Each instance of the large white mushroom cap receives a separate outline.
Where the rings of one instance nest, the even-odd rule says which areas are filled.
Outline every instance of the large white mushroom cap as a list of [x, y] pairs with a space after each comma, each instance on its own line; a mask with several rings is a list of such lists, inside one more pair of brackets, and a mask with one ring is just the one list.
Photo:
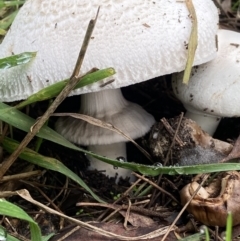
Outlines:
[[240, 33], [228, 30], [219, 30], [218, 35], [218, 52], [216, 58], [208, 63], [193, 68], [191, 77], [188, 85], [183, 84], [182, 81], [183, 74], [181, 73], [175, 75], [172, 82], [174, 91], [176, 95], [183, 103], [187, 110], [194, 112], [202, 112], [208, 115], [223, 117], [229, 117], [240, 116], [240, 108], [239, 104], [240, 100]]
[[[184, 1], [168, 0], [159, 0], [155, 1], [145, 0], [77, 0], [73, 1], [67, 0], [28, 0], [20, 10], [6, 37], [0, 47], [0, 58], [27, 51], [37, 51], [37, 57], [29, 63], [22, 66], [0, 71], [0, 101], [11, 101], [23, 99], [45, 87], [59, 80], [69, 78], [73, 70], [89, 20], [95, 17], [98, 7], [101, 6], [98, 19], [82, 68], [82, 73], [89, 71], [93, 67], [101, 68], [114, 67], [117, 72], [114, 82], [106, 86], [106, 88], [117, 88], [143, 81], [159, 76], [182, 70], [185, 68], [187, 49], [192, 23], [191, 17]], [[218, 11], [211, 0], [193, 0], [198, 20], [198, 43], [194, 64], [197, 65], [208, 61], [214, 58], [216, 50], [215, 41], [215, 35], [217, 31]], [[74, 92], [76, 94], [100, 90], [100, 82]]]

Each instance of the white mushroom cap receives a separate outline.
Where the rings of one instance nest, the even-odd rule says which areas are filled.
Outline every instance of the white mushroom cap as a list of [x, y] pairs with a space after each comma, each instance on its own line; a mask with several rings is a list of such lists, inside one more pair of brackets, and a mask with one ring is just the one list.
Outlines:
[[[89, 20], [95, 17], [98, 7], [101, 6], [97, 23], [81, 70], [83, 74], [94, 67], [100, 68], [114, 67], [117, 73], [114, 78], [114, 82], [106, 86], [106, 88], [118, 88], [181, 70], [185, 68], [187, 52], [186, 48], [192, 27], [192, 20], [184, 1], [166, 0], [151, 1], [141, 0], [123, 0], [119, 1], [101, 0], [78, 0], [74, 1], [64, 0], [28, 0], [20, 10], [6, 37], [0, 47], [0, 58], [26, 51], [37, 51], [37, 57], [27, 64], [9, 69], [0, 71], [0, 101], [11, 101], [23, 99], [45, 87], [57, 81], [68, 78], [71, 76]], [[216, 50], [215, 43], [215, 36], [217, 31], [218, 11], [211, 0], [193, 0], [198, 20], [198, 38], [199, 42], [195, 57], [194, 66], [206, 62], [214, 58]], [[74, 94], [85, 93], [100, 90], [100, 82], [73, 92]]]
[[229, 117], [240, 116], [240, 110], [239, 106], [240, 98], [240, 33], [227, 30], [219, 30], [218, 35], [218, 50], [217, 57], [210, 62], [193, 68], [191, 77], [188, 85], [182, 84], [182, 73], [176, 74], [173, 78], [172, 84], [175, 95], [182, 101], [187, 110], [194, 112], [201, 112], [207, 115], [222, 117]]

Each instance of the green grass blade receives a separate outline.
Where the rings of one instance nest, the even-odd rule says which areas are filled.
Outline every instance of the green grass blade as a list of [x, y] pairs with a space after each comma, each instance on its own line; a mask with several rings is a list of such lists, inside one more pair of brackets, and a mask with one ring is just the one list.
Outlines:
[[10, 26], [12, 23], [18, 12], [18, 10], [17, 10], [13, 11], [13, 12], [9, 14], [5, 17], [0, 20], [0, 28], [1, 28], [7, 31]]
[[[30, 131], [31, 126], [33, 126], [36, 121], [32, 118], [18, 110], [5, 104], [0, 102], [0, 120], [4, 121], [10, 125], [15, 127], [23, 131], [28, 132]], [[37, 135], [39, 137], [53, 142], [71, 149], [79, 151], [84, 151], [84, 150], [76, 146], [67, 140], [59, 134], [50, 128], [46, 126], [43, 126]]]
[[7, 240], [5, 241], [22, 241], [8, 234], [7, 235]]
[[0, 240], [13, 241], [20, 241], [20, 240], [8, 234], [6, 230], [3, 226], [0, 226]]
[[231, 241], [232, 239], [232, 226], [233, 226], [232, 222], [233, 222], [232, 218], [232, 214], [233, 213], [229, 212], [227, 217], [226, 230], [226, 236], [225, 240], [227, 241]]
[[205, 239], [206, 241], [210, 241], [210, 237], [208, 228], [205, 226], [204, 225], [205, 233]]
[[204, 240], [202, 238], [205, 236], [203, 234], [199, 233], [192, 235], [186, 237], [182, 239], [179, 240], [181, 241], [200, 241]]
[[35, 241], [42, 241], [40, 228], [39, 227], [38, 225], [27, 213], [17, 206], [3, 199], [0, 199], [0, 214], [20, 219], [29, 222], [30, 229], [31, 233], [31, 239]]
[[56, 234], [52, 233], [46, 236], [43, 236], [42, 239], [42, 241], [47, 241]]
[[0, 60], [0, 69], [6, 69], [17, 66], [19, 65], [28, 63], [30, 60], [36, 56], [36, 52], [25, 52], [20, 54], [11, 56], [1, 59]]
[[1, 28], [0, 29], [0, 35], [4, 36], [6, 34], [6, 30], [5, 30]]
[[7, 236], [7, 232], [6, 229], [2, 226], [0, 226], [0, 240], [6, 240]]
[[[92, 195], [93, 198], [99, 202], [104, 202], [95, 194], [91, 191], [91, 190], [84, 182], [81, 178], [69, 169], [62, 163], [56, 159], [48, 157], [43, 156], [32, 150], [26, 147], [20, 155], [20, 158], [29, 162], [35, 165], [36, 165], [40, 166], [49, 170], [55, 171], [60, 173], [63, 174], [77, 183]], [[5, 137], [3, 141], [3, 145], [4, 149], [10, 153], [11, 153], [16, 149], [19, 144], [19, 143], [14, 140]]]
[[25, 1], [5, 1], [1, 0], [0, 3], [0, 8], [6, 7], [17, 6], [24, 4]]
[[[47, 87], [32, 95], [27, 99], [16, 106], [16, 108], [21, 108], [27, 105], [34, 103], [38, 101], [41, 101], [53, 98], [57, 96], [62, 90], [66, 85], [68, 83], [69, 79], [61, 81], [60, 81], [52, 85]], [[92, 84], [103, 79], [111, 76], [115, 74], [115, 70], [112, 68], [107, 68], [105, 69], [96, 71], [92, 73], [90, 73], [82, 77], [82, 78], [79, 82], [75, 88], [75, 89], [83, 87], [87, 85]]]
[[102, 157], [95, 155], [96, 158], [110, 164], [114, 166], [119, 167], [125, 168], [130, 170], [139, 172], [147, 176], [157, 176], [161, 174], [176, 175], [188, 175], [192, 174], [209, 173], [225, 171], [240, 170], [240, 164], [238, 163], [223, 163], [211, 164], [207, 164], [188, 166], [179, 166], [159, 167], [147, 165], [143, 165], [135, 163], [129, 162], [120, 162], [116, 160], [113, 160]]

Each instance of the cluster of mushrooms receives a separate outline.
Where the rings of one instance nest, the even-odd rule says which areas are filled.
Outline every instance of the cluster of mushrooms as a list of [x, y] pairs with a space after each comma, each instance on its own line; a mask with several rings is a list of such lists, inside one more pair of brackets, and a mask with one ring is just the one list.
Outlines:
[[[156, 77], [174, 73], [172, 83], [174, 93], [183, 103], [187, 110], [186, 116], [196, 121], [208, 134], [213, 134], [221, 118], [227, 116], [238, 116], [240, 112], [237, 104], [239, 96], [235, 91], [240, 90], [240, 33], [227, 30], [219, 30], [218, 21], [218, 10], [211, 0], [192, 0], [196, 13], [198, 24], [198, 44], [195, 55], [193, 68], [189, 85], [182, 84], [182, 72], [185, 68], [188, 51], [188, 44], [192, 26], [192, 17], [184, 1], [168, 1], [164, 0], [152, 1], [140, 0], [136, 1], [86, 0], [71, 1], [67, 0], [44, 0], [40, 1], [28, 0], [20, 10], [0, 47], [0, 58], [28, 51], [36, 51], [37, 55], [30, 63], [1, 71], [0, 78], [0, 101], [9, 102], [25, 99], [45, 87], [71, 76], [89, 20], [95, 17], [98, 7], [101, 7], [95, 28], [81, 70], [82, 75], [94, 67], [100, 68], [113, 67], [117, 71], [112, 82], [107, 79], [74, 91], [70, 95], [81, 95], [81, 104], [80, 113], [86, 114], [111, 124], [121, 130], [133, 139], [143, 136], [148, 132], [155, 122], [154, 117], [137, 104], [129, 102], [123, 96], [119, 88], [148, 80]], [[94, 126], [81, 120], [70, 117], [60, 117], [56, 124], [56, 131], [75, 144], [86, 146], [92, 152], [114, 159], [127, 161], [126, 150], [126, 139], [120, 135], [111, 131]], [[132, 178], [130, 171], [122, 168], [117, 168], [90, 157], [90, 169], [104, 170], [109, 177], [119, 176]]]

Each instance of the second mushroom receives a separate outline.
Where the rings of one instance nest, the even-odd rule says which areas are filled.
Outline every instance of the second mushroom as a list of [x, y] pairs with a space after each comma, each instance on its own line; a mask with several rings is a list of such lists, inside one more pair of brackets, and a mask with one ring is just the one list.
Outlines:
[[213, 60], [207, 63], [194, 67], [192, 71], [192, 75], [188, 85], [183, 84], [182, 81], [183, 73], [175, 74], [173, 77], [172, 84], [175, 95], [181, 100], [187, 110], [186, 117], [190, 118], [197, 122], [202, 128], [205, 131], [212, 135], [215, 131], [222, 117], [235, 117], [240, 116], [240, 110], [238, 104], [240, 100], [239, 96], [240, 86], [240, 33], [228, 30], [219, 30], [218, 35], [218, 50], [217, 57]]

